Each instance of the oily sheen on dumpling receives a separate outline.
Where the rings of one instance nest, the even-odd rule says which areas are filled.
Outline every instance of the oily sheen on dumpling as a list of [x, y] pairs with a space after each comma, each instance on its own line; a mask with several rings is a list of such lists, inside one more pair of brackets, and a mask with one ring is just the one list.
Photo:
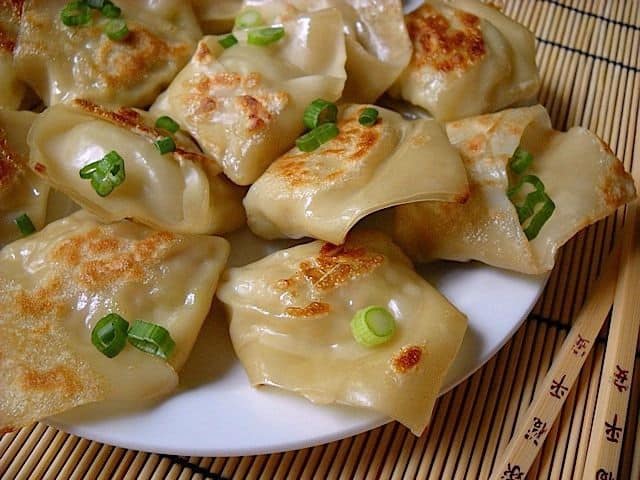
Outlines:
[[117, 0], [117, 6], [122, 9], [121, 18], [126, 21], [130, 33], [124, 40], [113, 41], [103, 33], [107, 20], [97, 10], [91, 9], [93, 18], [86, 26], [66, 26], [62, 22], [59, 14], [68, 2], [64, 0], [26, 0], [15, 52], [15, 63], [19, 76], [38, 93], [47, 106], [77, 98], [88, 99], [101, 104], [143, 107], [150, 105], [187, 62], [194, 50], [201, 33], [190, 3], [179, 0]]
[[29, 129], [37, 115], [31, 112], [21, 111], [9, 111], [0, 109], [0, 247], [22, 236], [15, 220], [23, 214], [27, 214], [36, 228], [40, 229], [44, 225], [49, 189], [49, 185], [32, 172], [29, 167], [29, 149], [27, 143], [27, 136]]
[[532, 100], [539, 90], [539, 77], [535, 62], [535, 46], [533, 34], [523, 26], [508, 18], [495, 8], [476, 0], [454, 0], [447, 2], [436, 0], [426, 0], [422, 6], [405, 17], [414, 52], [409, 65], [391, 89], [390, 94], [408, 101], [425, 109], [440, 121], [448, 121], [500, 110], [504, 108]]
[[250, 189], [244, 201], [249, 225], [253, 232], [265, 238], [299, 238], [307, 236], [339, 244], [343, 242], [349, 230], [365, 216], [388, 207], [405, 203], [428, 200], [452, 202], [464, 202], [469, 193], [465, 169], [458, 153], [450, 144], [442, 127], [434, 120], [405, 120], [397, 113], [378, 107], [379, 117], [374, 126], [364, 126], [359, 123], [359, 117], [364, 108], [375, 108], [369, 105], [352, 105], [341, 107], [338, 124], [341, 134], [309, 153], [295, 148], [276, 160]]
[[[466, 318], [412, 269], [410, 262], [386, 236], [376, 232], [351, 233], [345, 245], [340, 246], [318, 241], [280, 251], [247, 266], [227, 270], [221, 280], [217, 295], [229, 312], [231, 337], [235, 350], [253, 385], [271, 385], [297, 393], [316, 403], [338, 403], [369, 408], [394, 418], [410, 428], [414, 434], [420, 435], [427, 424], [444, 375], [455, 357], [466, 329]], [[372, 305], [384, 306], [395, 316], [397, 327], [394, 336], [385, 344], [370, 348], [357, 344], [350, 330], [350, 321], [357, 310]]]
[[[34, 170], [51, 184], [83, 207], [107, 221], [130, 218], [147, 225], [180, 233], [219, 233], [234, 230], [243, 224], [245, 219], [241, 202], [243, 191], [221, 175], [219, 166], [213, 159], [203, 154], [185, 133], [178, 132], [174, 136], [177, 147], [174, 152], [161, 154], [153, 142], [166, 136], [168, 132], [154, 128], [155, 118], [145, 112], [128, 108], [109, 110], [85, 100], [74, 100], [71, 105], [55, 105], [39, 116], [30, 132], [29, 143], [31, 150], [30, 164]], [[83, 166], [99, 160], [111, 151], [116, 151], [124, 159], [126, 179], [106, 197], [100, 197], [92, 187], [90, 181], [80, 178], [79, 173]]]
[[411, 56], [412, 48], [406, 28], [404, 24], [402, 2], [398, 0], [245, 0], [243, 9], [256, 9], [273, 21], [282, 21], [301, 11], [314, 11], [330, 8], [337, 8], [343, 17], [347, 57], [346, 63], [347, 79], [342, 97], [343, 102], [373, 102], [387, 90], [399, 76], [408, 64]]
[[[552, 270], [558, 249], [580, 230], [612, 213], [619, 207], [635, 198], [636, 194], [633, 180], [605, 143], [586, 129], [577, 126], [565, 133], [553, 130], [546, 110], [539, 106], [506, 110], [499, 113], [470, 118], [447, 124], [447, 133], [452, 143], [460, 152], [467, 168], [472, 195], [465, 205], [425, 202], [399, 206], [395, 212], [395, 240], [415, 261], [446, 259], [462, 261], [476, 260], [499, 267], [532, 274], [541, 273]], [[533, 162], [525, 173], [537, 176], [544, 184], [546, 192], [555, 204], [555, 210], [533, 241], [527, 240], [516, 211], [506, 192], [515, 180], [507, 164], [518, 146], [533, 154]]]
[[206, 34], [219, 34], [229, 32], [232, 30], [235, 18], [242, 7], [242, 0], [191, 0], [195, 14], [199, 22], [203, 32]]
[[317, 98], [336, 101], [342, 92], [346, 75], [344, 68], [345, 51], [341, 17], [337, 10], [332, 9], [298, 16], [284, 24], [285, 37], [269, 46], [248, 45], [246, 33], [236, 33], [239, 43], [225, 50], [219, 43], [219, 37], [208, 36], [201, 40], [191, 61], [154, 105], [151, 111], [157, 115], [166, 114], [177, 120], [197, 141], [204, 151], [217, 159], [227, 176], [237, 184], [246, 185], [253, 183], [273, 160], [290, 148], [303, 130], [302, 116], [307, 105]]
[[[228, 241], [218, 237], [188, 236], [158, 231], [127, 221], [104, 225], [84, 210], [54, 223], [30, 237], [17, 241], [0, 251], [0, 328], [2, 335], [0, 346], [0, 432], [9, 431], [83, 404], [104, 400], [137, 400], [165, 395], [177, 386], [177, 373], [187, 358], [210, 307], [217, 281], [229, 253]], [[117, 313], [131, 322], [137, 319], [161, 325], [169, 331], [177, 346], [167, 361], [128, 345], [115, 358], [107, 358], [91, 343], [91, 332], [97, 321], [108, 313]]]
[[18, 27], [20, 23], [22, 1], [6, 1], [0, 1], [0, 108], [11, 109], [19, 109], [25, 94], [26, 87], [17, 77], [13, 63], [13, 51], [14, 51]]

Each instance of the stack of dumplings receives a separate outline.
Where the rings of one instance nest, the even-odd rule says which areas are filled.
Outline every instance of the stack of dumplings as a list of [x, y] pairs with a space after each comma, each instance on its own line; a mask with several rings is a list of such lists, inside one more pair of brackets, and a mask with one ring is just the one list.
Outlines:
[[[401, 0], [179, 0], [79, 2], [27, 0], [0, 3], [0, 330], [0, 434], [88, 403], [159, 398], [177, 389], [180, 373], [216, 295], [225, 309], [234, 350], [253, 386], [268, 385], [293, 392], [321, 405], [336, 403], [371, 409], [403, 423], [419, 436], [426, 428], [443, 380], [462, 343], [468, 319], [414, 270], [413, 262], [474, 261], [526, 274], [550, 272], [559, 248], [578, 232], [636, 198], [635, 182], [603, 140], [581, 127], [558, 133], [536, 97], [540, 85], [533, 34], [495, 8], [476, 0], [428, 0], [404, 16]], [[249, 264], [226, 268], [232, 245], [222, 236], [247, 226], [260, 239], [303, 239], [300, 245], [278, 251]], [[426, 110], [425, 118], [409, 119], [401, 114], [408, 108]], [[377, 211], [391, 222], [371, 220]]]

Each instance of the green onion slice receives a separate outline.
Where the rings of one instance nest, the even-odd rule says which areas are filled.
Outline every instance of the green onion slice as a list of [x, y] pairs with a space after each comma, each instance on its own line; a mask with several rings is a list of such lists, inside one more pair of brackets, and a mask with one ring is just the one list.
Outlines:
[[225, 49], [227, 49], [233, 46], [238, 43], [238, 42], [237, 38], [232, 34], [230, 34], [218, 40], [218, 43]]
[[72, 1], [66, 4], [66, 5], [60, 13], [60, 18], [64, 25], [69, 26], [79, 26], [87, 24], [91, 19], [91, 13], [88, 4], [83, 1]]
[[316, 99], [306, 107], [303, 117], [303, 121], [304, 125], [307, 129], [311, 130], [325, 123], [335, 123], [337, 119], [337, 113], [338, 111], [337, 107], [334, 103], [321, 99]]
[[175, 143], [172, 137], [165, 137], [158, 140], [154, 141], [154, 146], [159, 150], [162, 155], [175, 151], [176, 147]]
[[111, 151], [100, 160], [87, 165], [82, 168], [79, 173], [80, 177], [84, 179], [90, 179], [92, 186], [98, 195], [104, 197], [110, 194], [116, 186], [122, 184], [125, 179], [124, 159], [116, 151]]
[[302, 136], [296, 140], [296, 145], [302, 152], [309, 152], [314, 150], [324, 143], [336, 137], [339, 133], [339, 129], [335, 123], [324, 123]]
[[155, 123], [155, 127], [158, 128], [163, 129], [172, 133], [176, 133], [180, 128], [179, 124], [172, 119], [171, 117], [167, 116], [162, 116], [157, 119]]
[[110, 1], [109, 0], [105, 0], [101, 12], [105, 17], [114, 19], [121, 17], [121, 9]]
[[359, 123], [364, 126], [373, 126], [377, 121], [379, 113], [377, 109], [370, 107], [366, 107], [368, 108], [363, 109], [359, 117]]
[[235, 27], [240, 29], [247, 28], [256, 27], [262, 25], [264, 22], [261, 15], [257, 10], [253, 9], [247, 9], [242, 12], [236, 17], [235, 22]]
[[110, 313], [98, 321], [91, 333], [91, 339], [94, 346], [102, 353], [109, 358], [113, 358], [125, 348], [127, 340], [127, 333], [129, 326], [128, 322], [116, 313]]
[[[514, 197], [526, 183], [533, 186], [534, 190], [526, 195], [523, 205], [514, 205], [518, 214], [519, 220], [524, 229], [524, 232], [528, 240], [532, 240], [537, 237], [541, 229], [554, 212], [555, 208], [555, 204], [545, 191], [545, 187], [542, 181], [536, 175], [527, 175], [522, 177], [518, 184], [508, 190], [507, 194], [512, 201]], [[525, 228], [525, 226], [528, 220], [528, 224]]]
[[175, 343], [170, 334], [164, 327], [151, 323], [145, 322], [141, 320], [136, 320], [129, 329], [128, 334], [128, 340], [133, 346], [143, 351], [160, 357], [166, 360], [171, 354], [175, 347]]
[[130, 33], [126, 22], [122, 19], [119, 18], [108, 21], [104, 28], [104, 32], [108, 38], [115, 41], [119, 41], [125, 39]]
[[533, 160], [533, 156], [527, 151], [519, 147], [518, 147], [509, 161], [509, 166], [511, 170], [518, 174], [522, 174], [528, 169], [531, 164]]
[[370, 306], [357, 311], [350, 323], [353, 336], [357, 342], [366, 347], [373, 347], [384, 343], [391, 339], [395, 332], [396, 326], [394, 317], [386, 308], [378, 306]]
[[86, 2], [90, 8], [97, 9], [102, 9], [104, 5], [105, 1], [106, 0], [86, 0]]
[[27, 236], [35, 232], [36, 229], [31, 220], [29, 216], [26, 213], [21, 215], [15, 219], [15, 224], [16, 222], [18, 228], [23, 236]]
[[247, 42], [252, 45], [264, 46], [269, 45], [278, 41], [285, 36], [285, 31], [283, 27], [267, 27], [254, 30], [250, 30], [247, 37]]

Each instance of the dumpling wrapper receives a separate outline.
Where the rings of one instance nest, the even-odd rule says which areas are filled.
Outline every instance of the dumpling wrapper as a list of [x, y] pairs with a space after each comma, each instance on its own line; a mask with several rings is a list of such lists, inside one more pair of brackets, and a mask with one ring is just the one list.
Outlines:
[[31, 112], [23, 111], [10, 111], [0, 109], [0, 247], [23, 236], [14, 220], [23, 214], [27, 214], [36, 228], [40, 229], [44, 225], [50, 188], [47, 184], [29, 169], [29, 149], [27, 143], [27, 136], [29, 129], [37, 115]]
[[[253, 385], [271, 385], [295, 392], [316, 403], [338, 403], [369, 408], [394, 418], [410, 428], [414, 434], [420, 435], [428, 422], [445, 374], [456, 355], [466, 330], [466, 318], [412, 269], [410, 262], [387, 237], [377, 232], [360, 232], [350, 235], [345, 245], [339, 246], [317, 241], [278, 252], [245, 267], [229, 269], [223, 274], [217, 296], [225, 304], [230, 316], [230, 333], [234, 348]], [[356, 311], [371, 305], [385, 306], [395, 316], [397, 329], [390, 341], [374, 348], [366, 348], [357, 343], [351, 333], [350, 322]]]
[[233, 27], [235, 19], [242, 6], [243, 0], [191, 0], [193, 5], [193, 9], [202, 29], [205, 34], [220, 34], [230, 32]]
[[[469, 174], [471, 196], [465, 205], [426, 202], [400, 206], [395, 211], [395, 239], [411, 258], [421, 262], [439, 259], [463, 261], [476, 260], [499, 267], [531, 274], [537, 274], [552, 270], [558, 249], [580, 230], [612, 213], [619, 207], [635, 198], [636, 194], [633, 180], [606, 144], [595, 135], [581, 127], [575, 127], [565, 133], [553, 130], [546, 110], [539, 105], [461, 120], [447, 124], [447, 132], [452, 143], [461, 153]], [[538, 176], [545, 185], [545, 190], [556, 206], [555, 211], [532, 241], [528, 241], [520, 224], [516, 210], [506, 193], [516, 179], [509, 180], [508, 163], [518, 145], [533, 154], [533, 162], [525, 173]]]
[[540, 82], [535, 60], [535, 37], [531, 32], [493, 7], [476, 0], [454, 0], [447, 2], [436, 0], [426, 0], [422, 6], [405, 17], [414, 52], [409, 65], [389, 92], [392, 96], [401, 98], [425, 109], [440, 121], [448, 121], [495, 111], [531, 101], [537, 93]]
[[126, 21], [130, 34], [125, 40], [113, 41], [102, 32], [107, 21], [97, 10], [91, 9], [93, 19], [87, 26], [67, 27], [60, 20], [60, 12], [68, 2], [64, 0], [26, 0], [15, 51], [15, 65], [19, 76], [33, 88], [48, 106], [78, 98], [88, 99], [104, 105], [120, 105], [142, 107], [149, 106], [187, 62], [194, 50], [201, 33], [190, 3], [179, 0], [117, 0], [117, 4], [122, 10], [122, 18]]
[[408, 65], [412, 52], [412, 47], [404, 22], [402, 1], [397, 0], [245, 0], [245, 8], [256, 8], [271, 17], [275, 17], [279, 20], [285, 19], [299, 11], [316, 11], [327, 8], [337, 8], [343, 17], [347, 57], [346, 63], [347, 79], [342, 97], [344, 102], [372, 103], [388, 89]]
[[22, 1], [5, 1], [0, 2], [0, 108], [15, 110], [20, 107], [26, 92], [26, 85], [19, 80], [16, 74], [13, 62], [13, 51], [14, 51], [18, 27], [20, 23]]
[[339, 98], [343, 90], [346, 74], [344, 69], [345, 51], [341, 17], [337, 10], [333, 9], [299, 16], [283, 25], [286, 33], [283, 39], [269, 46], [248, 45], [240, 33], [236, 33], [241, 42], [226, 50], [218, 43], [219, 37], [208, 36], [201, 40], [191, 61], [153, 105], [151, 111], [158, 116], [164, 114], [171, 116], [186, 130], [190, 132], [205, 152], [216, 158], [229, 178], [237, 184], [246, 185], [253, 183], [273, 160], [290, 148], [303, 130], [302, 116], [307, 105], [317, 98], [333, 101]]
[[340, 134], [311, 152], [302, 152], [296, 147], [274, 162], [250, 189], [244, 200], [249, 226], [255, 234], [269, 239], [286, 237], [299, 238], [307, 236], [339, 244], [343, 242], [349, 230], [361, 219], [374, 212], [392, 206], [410, 202], [432, 200], [463, 203], [469, 194], [466, 171], [458, 153], [450, 144], [441, 125], [433, 120], [406, 121], [400, 114], [375, 106], [379, 113], [378, 121], [371, 127], [361, 126], [358, 120], [361, 111], [370, 105], [351, 105], [341, 108], [338, 123]]
[[[128, 221], [105, 225], [84, 210], [55, 223], [27, 238], [17, 241], [0, 251], [0, 328], [2, 335], [0, 346], [0, 432], [5, 432], [83, 404], [104, 400], [137, 400], [161, 396], [174, 389], [178, 382], [177, 370], [184, 364], [210, 307], [219, 276], [226, 262], [229, 251], [229, 243], [220, 237], [186, 236], [156, 231]], [[113, 311], [131, 322], [138, 319], [160, 325], [168, 330], [177, 346], [168, 361], [141, 351], [128, 344], [120, 354], [110, 359], [98, 351], [91, 341], [91, 331], [99, 319]]]
[[[107, 222], [129, 218], [150, 226], [180, 233], [211, 234], [231, 231], [244, 224], [245, 216], [241, 202], [244, 191], [224, 178], [215, 160], [203, 154], [187, 135], [181, 132], [174, 135], [177, 146], [176, 151], [162, 155], [152, 143], [168, 133], [154, 128], [155, 119], [148, 113], [128, 108], [109, 110], [87, 101], [75, 99], [70, 106], [61, 104], [51, 107], [39, 116], [29, 134], [31, 153], [30, 163], [33, 169], [57, 189], [66, 194], [83, 207]], [[115, 188], [107, 197], [100, 197], [92, 187], [90, 181], [80, 178], [79, 171], [83, 166], [99, 160], [114, 149], [124, 159], [126, 177], [123, 183]]]

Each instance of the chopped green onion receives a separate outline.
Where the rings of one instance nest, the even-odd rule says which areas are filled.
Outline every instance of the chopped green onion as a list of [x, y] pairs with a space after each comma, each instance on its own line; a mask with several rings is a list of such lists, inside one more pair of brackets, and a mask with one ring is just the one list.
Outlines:
[[27, 236], [35, 232], [36, 229], [31, 220], [29, 216], [25, 213], [16, 218], [15, 221], [19, 229], [23, 236]]
[[233, 46], [238, 43], [238, 42], [237, 38], [232, 34], [230, 34], [218, 40], [218, 43], [225, 49], [227, 49]]
[[83, 1], [72, 1], [66, 4], [66, 5], [60, 13], [60, 18], [64, 25], [69, 26], [79, 26], [87, 24], [91, 19], [91, 13], [88, 5]]
[[519, 147], [518, 147], [509, 161], [509, 165], [512, 171], [518, 174], [522, 174], [528, 169], [531, 164], [533, 160], [533, 156], [527, 151]]
[[542, 181], [537, 176], [533, 175], [524, 175], [519, 181], [516, 185], [507, 190], [507, 196], [512, 199], [521, 189], [525, 184], [529, 184], [533, 186], [535, 190], [540, 191], [544, 191], [545, 187]]
[[166, 360], [171, 354], [175, 347], [175, 343], [170, 334], [164, 327], [137, 319], [131, 326], [128, 332], [128, 340], [133, 346], [143, 351], [160, 357]]
[[92, 186], [98, 195], [104, 197], [110, 194], [116, 186], [122, 184], [125, 179], [124, 159], [116, 151], [111, 151], [100, 160], [87, 165], [82, 168], [79, 173], [80, 177], [84, 179], [90, 179]]
[[339, 134], [339, 129], [335, 123], [324, 123], [302, 136], [296, 140], [296, 145], [302, 152], [309, 152], [315, 150], [321, 145], [334, 138]]
[[104, 28], [104, 32], [108, 38], [115, 41], [119, 41], [125, 39], [130, 33], [126, 23], [123, 19], [117, 19], [109, 20]]
[[378, 118], [379, 113], [377, 109], [370, 107], [366, 107], [368, 108], [363, 109], [359, 117], [359, 123], [364, 126], [373, 126], [376, 122]]
[[304, 126], [308, 129], [311, 130], [325, 123], [335, 123], [337, 119], [337, 114], [338, 110], [335, 104], [322, 99], [316, 99], [305, 108], [303, 119]]
[[[551, 216], [555, 209], [555, 204], [545, 191], [545, 187], [542, 181], [536, 175], [526, 175], [513, 187], [508, 190], [507, 194], [512, 201], [514, 196], [518, 193], [523, 186], [528, 183], [534, 187], [533, 191], [527, 194], [523, 205], [514, 205], [518, 214], [519, 220], [524, 229], [524, 232], [528, 240], [533, 240], [539, 233], [542, 227]], [[529, 221], [528, 226], [524, 226], [527, 221]]]
[[168, 116], [162, 116], [157, 119], [155, 123], [155, 127], [158, 128], [163, 129], [172, 133], [176, 133], [180, 128], [179, 124], [170, 117]]
[[395, 320], [392, 314], [385, 308], [377, 306], [370, 306], [356, 312], [350, 324], [353, 335], [357, 342], [366, 347], [373, 347], [384, 343], [391, 339], [395, 331], [396, 327]]
[[542, 228], [552, 215], [555, 210], [555, 204], [548, 195], [544, 192], [544, 201], [539, 209], [531, 219], [528, 225], [524, 228], [524, 232], [528, 240], [532, 240], [536, 238]]
[[256, 27], [262, 25], [264, 22], [261, 15], [257, 10], [253, 9], [247, 9], [242, 12], [236, 17], [235, 22], [235, 27], [240, 29], [247, 28]]
[[116, 18], [120, 17], [121, 13], [121, 9], [110, 1], [109, 0], [105, 0], [104, 5], [101, 10], [102, 15], [108, 18]]
[[264, 46], [269, 45], [278, 41], [284, 37], [285, 31], [283, 27], [267, 27], [263, 28], [249, 31], [247, 39], [247, 42], [252, 45]]
[[116, 313], [110, 313], [98, 321], [91, 333], [91, 339], [94, 346], [102, 353], [109, 358], [113, 358], [125, 348], [127, 340], [127, 333], [129, 326], [128, 322]]
[[155, 141], [154, 146], [159, 150], [162, 155], [175, 151], [176, 147], [174, 140], [170, 137], [165, 137]]
[[102, 9], [104, 5], [104, 0], [86, 0], [86, 2], [88, 5], [90, 7], [94, 9]]

